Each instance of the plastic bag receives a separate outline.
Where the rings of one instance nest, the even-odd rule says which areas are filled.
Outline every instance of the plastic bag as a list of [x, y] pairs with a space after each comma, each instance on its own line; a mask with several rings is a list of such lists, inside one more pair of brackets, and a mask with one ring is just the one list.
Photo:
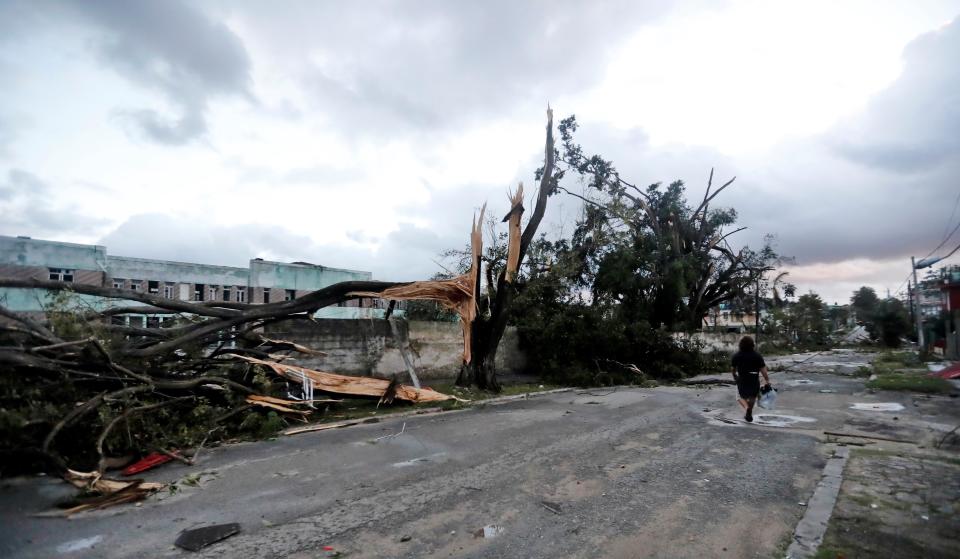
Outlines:
[[768, 384], [761, 387], [761, 393], [758, 404], [761, 407], [768, 410], [772, 410], [775, 404], [777, 395], [777, 391]]

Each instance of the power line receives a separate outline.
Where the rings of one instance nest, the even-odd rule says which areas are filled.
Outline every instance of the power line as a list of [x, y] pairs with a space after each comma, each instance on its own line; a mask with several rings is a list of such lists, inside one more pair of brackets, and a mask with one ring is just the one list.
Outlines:
[[939, 245], [929, 252], [924, 258], [929, 257], [942, 247], [956, 232], [960, 227], [960, 223], [959, 221], [952, 231], [941, 241]]
[[958, 245], [946, 255], [939, 260], [941, 261], [947, 259], [959, 250], [960, 250], [960, 245]]
[[[960, 203], [960, 191], [958, 191], [950, 217], [947, 221], [945, 225], [943, 234], [946, 235], [946, 232], [956, 213], [958, 206]], [[951, 232], [950, 237], [954, 233]], [[948, 235], [945, 239], [949, 238]], [[956, 231], [956, 228], [953, 230]]]

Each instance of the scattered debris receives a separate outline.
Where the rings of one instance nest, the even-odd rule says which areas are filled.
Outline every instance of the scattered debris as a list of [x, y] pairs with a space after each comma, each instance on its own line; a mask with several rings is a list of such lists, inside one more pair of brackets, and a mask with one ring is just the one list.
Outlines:
[[151, 469], [168, 462], [172, 461], [174, 458], [168, 454], [160, 452], [154, 452], [135, 462], [120, 472], [125, 476], [132, 476]]
[[91, 496], [75, 499], [69, 502], [64, 509], [41, 514], [40, 516], [68, 516], [85, 511], [101, 509], [120, 504], [142, 500], [148, 495], [164, 487], [163, 483], [147, 482], [140, 480], [116, 480], [104, 478], [97, 472], [80, 472], [68, 469], [62, 478]]
[[407, 542], [411, 540], [413, 538], [409, 535], [405, 535], [400, 538], [400, 542]]
[[405, 431], [406, 422], [404, 422], [400, 431], [389, 435], [386, 435], [373, 439], [373, 442], [377, 442], [381, 440], [397, 437], [403, 434]]
[[950, 366], [938, 371], [932, 372], [929, 376], [942, 378], [945, 379], [956, 379], [960, 378], [960, 363]]
[[484, 527], [473, 532], [473, 536], [476, 538], [494, 538], [503, 533], [505, 530], [503, 526], [491, 524]]
[[837, 391], [833, 389], [820, 389], [819, 392], [822, 393], [836, 393]]
[[311, 414], [310, 410], [300, 410], [291, 408], [292, 405], [300, 405], [308, 402], [312, 402], [316, 400], [289, 400], [278, 398], [251, 394], [246, 397], [246, 402], [253, 405], [273, 409], [285, 413], [300, 415], [301, 417]]
[[380, 419], [374, 418], [370, 418], [366, 420], [345, 421], [341, 422], [320, 424], [288, 429], [282, 432], [285, 435], [292, 435], [301, 433], [326, 430], [340, 428], [365, 423], [377, 422], [369, 419]]
[[786, 381], [788, 386], [792, 386], [811, 385], [818, 384], [820, 383], [809, 379], [797, 379], [793, 380]]
[[543, 500], [540, 504], [549, 511], [557, 515], [560, 515], [562, 511], [561, 504]]
[[431, 389], [423, 388], [418, 389], [410, 386], [394, 383], [390, 380], [359, 376], [351, 376], [314, 370], [296, 366], [277, 363], [240, 355], [234, 356], [245, 361], [267, 367], [280, 376], [298, 382], [305, 378], [311, 379], [315, 388], [326, 392], [383, 398], [388, 390], [392, 390], [396, 398], [414, 403], [453, 400], [464, 402], [468, 401], [452, 395], [442, 394]]
[[182, 531], [175, 542], [176, 546], [189, 551], [198, 551], [212, 544], [227, 538], [240, 532], [241, 528], [238, 523], [227, 523]]
[[879, 411], [883, 412], [890, 411], [900, 411], [904, 409], [904, 405], [897, 403], [855, 403], [850, 406], [853, 410], [864, 411]]

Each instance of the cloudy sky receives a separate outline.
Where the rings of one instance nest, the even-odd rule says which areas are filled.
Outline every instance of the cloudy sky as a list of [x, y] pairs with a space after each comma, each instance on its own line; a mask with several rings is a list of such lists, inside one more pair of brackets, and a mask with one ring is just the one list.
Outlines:
[[[705, 1], [423, 1], [317, 2], [0, 0], [0, 234], [108, 245], [111, 254], [241, 265], [254, 256], [370, 270], [380, 279], [418, 279], [437, 271], [438, 252], [466, 243], [471, 215], [485, 200], [498, 212], [506, 208], [506, 190], [520, 179], [530, 184], [542, 152], [544, 109], [549, 101], [559, 117], [576, 113], [585, 149], [613, 158], [626, 178], [640, 184], [681, 179], [699, 197], [711, 167], [738, 180], [718, 201], [736, 208], [748, 230], [736, 236], [739, 243], [757, 245], [765, 233], [776, 234], [780, 252], [797, 257], [790, 276], [803, 292], [813, 289], [830, 302], [845, 302], [860, 284], [897, 292], [909, 271], [909, 256], [926, 256], [960, 220], [960, 18], [960, 0]], [[574, 198], [551, 198], [547, 233], [568, 232], [580, 209]], [[959, 233], [934, 254], [943, 254], [960, 244]]]

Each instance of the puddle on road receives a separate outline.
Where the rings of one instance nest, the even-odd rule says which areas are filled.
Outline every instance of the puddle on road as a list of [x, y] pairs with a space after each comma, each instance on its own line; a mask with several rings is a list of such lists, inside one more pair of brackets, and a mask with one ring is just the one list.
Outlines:
[[815, 423], [817, 419], [809, 417], [783, 414], [765, 413], [755, 413], [753, 423], [746, 422], [741, 412], [736, 412], [733, 416], [727, 411], [718, 410], [702, 413], [708, 420], [708, 424], [720, 426], [728, 426], [732, 425], [741, 427], [754, 425], [758, 426], [784, 428], [799, 427], [803, 424], [808, 423]]
[[419, 464], [433, 461], [437, 461], [436, 459], [444, 456], [448, 453], [442, 452], [423, 457], [420, 457], [405, 461], [393, 463], [392, 466], [398, 468], [409, 467], [419, 465]]
[[807, 417], [775, 414], [761, 414], [754, 416], [754, 424], [763, 426], [780, 427], [790, 427], [800, 423], [805, 423], [816, 422], [816, 419]]
[[103, 536], [100, 535], [74, 540], [63, 543], [56, 548], [57, 552], [63, 554], [70, 553], [87, 549], [94, 547], [95, 545], [103, 540]]
[[789, 386], [795, 386], [812, 385], [821, 384], [817, 381], [815, 381], [808, 379], [798, 379], [794, 380], [790, 380], [785, 383]]
[[855, 403], [850, 406], [852, 410], [865, 411], [878, 411], [882, 412], [889, 411], [900, 411], [904, 409], [904, 405], [897, 403]]

